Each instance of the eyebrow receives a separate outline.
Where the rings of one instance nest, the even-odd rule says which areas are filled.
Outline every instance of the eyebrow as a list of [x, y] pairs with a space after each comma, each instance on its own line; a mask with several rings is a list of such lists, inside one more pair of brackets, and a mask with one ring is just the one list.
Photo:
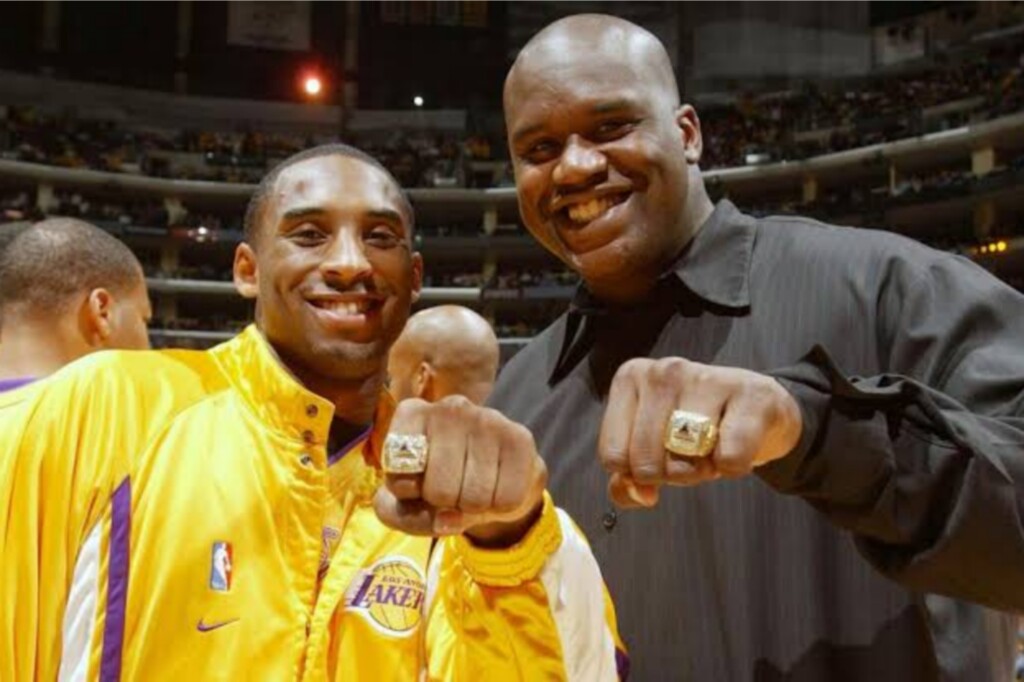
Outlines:
[[405, 226], [405, 219], [402, 214], [397, 210], [381, 208], [368, 211], [367, 215], [372, 218], [397, 222]]
[[[590, 109], [590, 114], [599, 115], [634, 108], [634, 101], [624, 98], [596, 103]], [[522, 139], [542, 130], [544, 127], [544, 123], [538, 123], [526, 127], [514, 133], [513, 138], [513, 144], [517, 143]]]
[[[304, 207], [300, 206], [286, 210], [282, 215], [282, 220], [289, 222], [297, 220], [326, 215], [327, 211], [322, 208], [314, 206], [308, 206]], [[385, 208], [378, 208], [367, 211], [366, 215], [372, 219], [394, 222], [405, 226], [406, 221], [402, 214], [396, 210]]]
[[325, 210], [319, 207], [311, 206], [305, 207], [301, 207], [292, 208], [285, 211], [281, 217], [285, 220], [291, 220], [311, 217], [326, 214]]

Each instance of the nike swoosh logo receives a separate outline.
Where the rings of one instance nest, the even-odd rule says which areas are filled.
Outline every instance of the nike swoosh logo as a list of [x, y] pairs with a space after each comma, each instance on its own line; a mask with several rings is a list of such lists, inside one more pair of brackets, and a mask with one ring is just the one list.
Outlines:
[[208, 624], [204, 623], [202, 617], [198, 622], [196, 627], [199, 632], [207, 632], [215, 630], [237, 622], [241, 618], [235, 618], [223, 621]]

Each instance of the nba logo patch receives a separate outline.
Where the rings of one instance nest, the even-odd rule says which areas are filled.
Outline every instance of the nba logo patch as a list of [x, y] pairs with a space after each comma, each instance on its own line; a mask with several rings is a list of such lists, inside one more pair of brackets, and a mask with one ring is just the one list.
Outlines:
[[210, 578], [209, 585], [211, 590], [222, 592], [226, 592], [230, 590], [232, 582], [233, 560], [232, 545], [228, 542], [216, 542], [212, 544]]

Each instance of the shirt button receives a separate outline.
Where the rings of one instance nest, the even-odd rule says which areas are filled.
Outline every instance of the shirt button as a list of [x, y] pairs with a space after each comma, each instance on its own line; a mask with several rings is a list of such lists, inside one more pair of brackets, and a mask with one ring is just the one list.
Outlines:
[[616, 510], [609, 510], [602, 516], [602, 524], [606, 531], [610, 532], [613, 530], [617, 523], [618, 516]]
[[300, 462], [302, 465], [307, 467], [311, 465], [313, 461], [312, 457], [307, 453], [302, 453], [300, 457]]
[[311, 418], [315, 418], [318, 414], [318, 407], [314, 404], [309, 404], [306, 408], [306, 413], [307, 417]]
[[315, 434], [310, 430], [305, 430], [302, 435], [305, 442], [311, 444], [315, 442]]

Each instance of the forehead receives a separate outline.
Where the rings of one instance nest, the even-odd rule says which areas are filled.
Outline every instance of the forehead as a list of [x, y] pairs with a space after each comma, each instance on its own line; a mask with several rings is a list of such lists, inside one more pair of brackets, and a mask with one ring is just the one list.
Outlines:
[[275, 221], [287, 211], [298, 207], [357, 214], [371, 211], [390, 210], [399, 212], [407, 222], [408, 218], [399, 188], [389, 176], [374, 166], [356, 158], [339, 155], [332, 155], [309, 159], [285, 168], [278, 176], [268, 198], [268, 212]]
[[510, 128], [543, 122], [531, 120], [563, 109], [567, 105], [589, 104], [599, 108], [603, 104], [626, 101], [634, 106], [653, 108], [663, 102], [672, 102], [670, 87], [658, 73], [646, 55], [627, 46], [619, 51], [606, 46], [586, 52], [580, 46], [566, 45], [553, 45], [528, 56], [517, 65], [510, 78], [505, 95], [505, 111]]

